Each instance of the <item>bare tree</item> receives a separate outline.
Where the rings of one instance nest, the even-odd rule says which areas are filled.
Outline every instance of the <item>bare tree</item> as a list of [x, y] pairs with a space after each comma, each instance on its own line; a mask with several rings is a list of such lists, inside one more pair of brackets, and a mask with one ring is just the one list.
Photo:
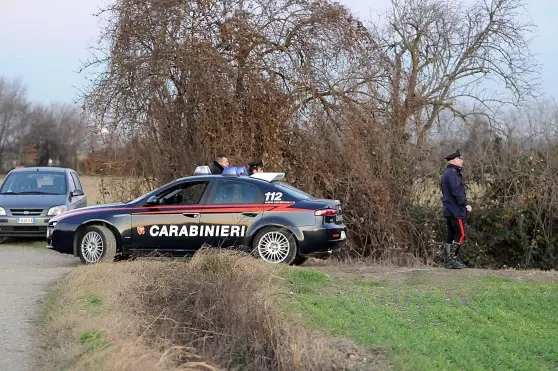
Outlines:
[[[383, 83], [385, 93], [381, 99], [386, 108], [393, 132], [400, 140], [414, 137], [419, 148], [424, 147], [430, 131], [442, 111], [448, 110], [458, 117], [465, 118], [469, 115], [483, 114], [494, 118], [494, 105], [517, 104], [535, 93], [536, 84], [533, 78], [537, 66], [529, 52], [529, 35], [535, 29], [533, 25], [522, 20], [520, 12], [524, 3], [520, 0], [496, 0], [478, 1], [472, 5], [442, 0], [393, 0], [384, 28], [374, 28], [373, 37], [377, 39], [385, 50], [386, 59], [390, 61], [389, 76]], [[459, 109], [457, 104], [465, 101], [476, 102], [481, 109], [468, 112]], [[491, 85], [505, 88], [506, 93], [499, 94], [495, 91], [490, 92]]]
[[32, 145], [37, 151], [38, 157], [37, 166], [47, 166], [51, 160], [60, 166], [67, 167], [74, 167], [74, 160], [78, 150], [84, 146], [86, 141], [85, 132], [85, 126], [77, 109], [69, 104], [59, 104], [55, 103], [50, 106], [34, 105], [30, 111], [27, 122], [28, 130], [22, 139], [22, 145], [27, 146]]
[[[29, 107], [26, 95], [26, 88], [20, 80], [16, 80], [10, 81], [4, 77], [0, 77], [0, 167], [6, 166], [6, 160], [10, 158], [17, 159], [16, 149], [20, 138], [24, 131]], [[7, 153], [7, 149], [11, 149], [11, 153]]]
[[71, 167], [75, 166], [75, 158], [80, 150], [85, 150], [87, 141], [86, 132], [87, 127], [82, 114], [75, 106], [68, 104], [61, 104], [57, 103], [51, 105], [50, 108], [54, 118], [54, 127], [56, 131], [54, 142], [58, 144], [54, 155], [60, 166]]

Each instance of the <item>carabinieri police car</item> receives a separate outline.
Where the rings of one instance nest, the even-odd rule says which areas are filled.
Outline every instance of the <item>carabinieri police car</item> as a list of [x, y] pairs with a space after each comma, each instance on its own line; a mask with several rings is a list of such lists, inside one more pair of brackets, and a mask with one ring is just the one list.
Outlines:
[[318, 199], [282, 181], [285, 174], [264, 172], [249, 175], [227, 168], [222, 175], [210, 175], [209, 166], [198, 166], [193, 175], [175, 180], [129, 202], [93, 206], [65, 212], [49, 220], [47, 231], [47, 248], [79, 257], [83, 263], [88, 264], [155, 252], [179, 256], [191, 255], [203, 246], [210, 246], [236, 249], [243, 248], [255, 252], [258, 257], [269, 263], [301, 264], [308, 256], [323, 257], [340, 251], [346, 240], [346, 226], [344, 225], [341, 206], [338, 200]]

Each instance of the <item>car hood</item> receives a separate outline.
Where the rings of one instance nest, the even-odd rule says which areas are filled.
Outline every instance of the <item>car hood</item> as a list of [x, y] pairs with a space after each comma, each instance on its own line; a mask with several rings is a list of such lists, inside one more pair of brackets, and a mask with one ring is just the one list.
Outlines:
[[7, 209], [15, 208], [22, 209], [28, 208], [29, 209], [40, 209], [38, 208], [44, 209], [65, 204], [67, 197], [66, 195], [34, 195], [30, 194], [22, 195], [10, 195], [0, 194], [0, 207]]
[[106, 209], [117, 207], [124, 205], [126, 204], [124, 203], [120, 202], [118, 203], [104, 204], [85, 207], [72, 210], [66, 212], [58, 215], [51, 219], [51, 221], [55, 221], [71, 216], [75, 214], [79, 214], [83, 212], [87, 212], [102, 211]]

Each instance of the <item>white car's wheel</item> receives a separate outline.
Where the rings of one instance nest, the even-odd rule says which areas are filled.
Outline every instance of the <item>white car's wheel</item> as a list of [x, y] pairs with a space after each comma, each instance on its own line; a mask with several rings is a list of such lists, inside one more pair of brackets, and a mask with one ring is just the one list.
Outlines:
[[280, 263], [291, 264], [297, 255], [297, 246], [295, 238], [290, 231], [275, 227], [268, 227], [259, 232], [254, 241], [254, 248], [256, 251], [259, 258], [269, 263], [276, 264]]
[[116, 240], [114, 234], [106, 227], [99, 225], [91, 225], [86, 228], [79, 241], [78, 254], [83, 264], [94, 264], [103, 261], [113, 261], [116, 254]]

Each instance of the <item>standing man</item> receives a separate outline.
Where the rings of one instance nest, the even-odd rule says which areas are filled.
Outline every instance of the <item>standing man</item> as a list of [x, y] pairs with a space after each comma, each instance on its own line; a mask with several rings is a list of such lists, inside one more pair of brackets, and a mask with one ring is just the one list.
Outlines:
[[226, 156], [222, 155], [218, 155], [215, 159], [213, 163], [210, 167], [211, 174], [222, 174], [223, 170], [227, 167], [229, 166], [229, 162]]
[[465, 186], [463, 182], [461, 173], [463, 164], [463, 160], [461, 156], [460, 150], [458, 150], [444, 158], [449, 162], [441, 178], [442, 201], [443, 205], [443, 215], [446, 217], [448, 234], [445, 244], [445, 268], [450, 269], [460, 269], [465, 268], [464, 264], [457, 260], [457, 256], [464, 241], [465, 237], [464, 222], [468, 213], [472, 211], [471, 207], [468, 203], [466, 196]]

